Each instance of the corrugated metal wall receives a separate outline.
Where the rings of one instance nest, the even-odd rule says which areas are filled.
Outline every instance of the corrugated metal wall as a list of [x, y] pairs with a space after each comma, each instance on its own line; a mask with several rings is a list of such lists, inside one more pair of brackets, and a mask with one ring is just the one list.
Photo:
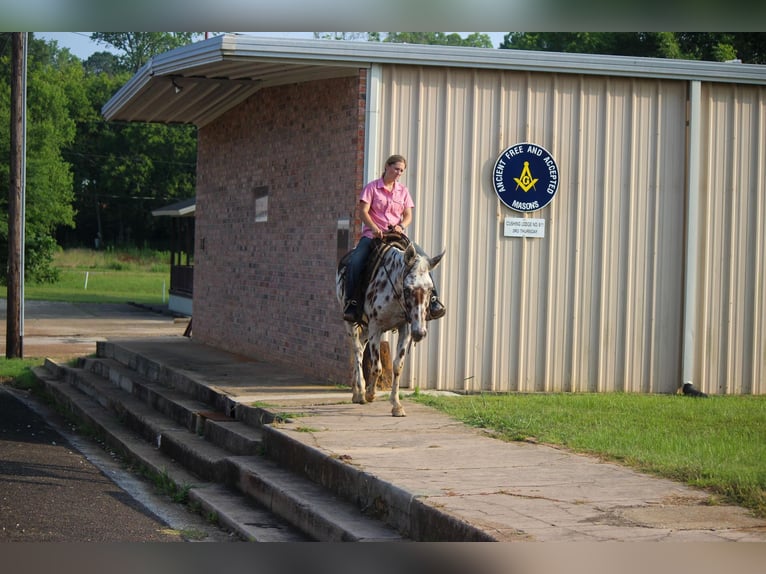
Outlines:
[[[410, 235], [432, 254], [446, 246], [448, 254], [434, 276], [449, 310], [445, 318], [432, 323], [428, 339], [414, 348], [403, 378], [404, 385], [426, 388], [504, 391], [615, 391], [674, 392], [680, 382], [683, 305], [687, 88], [685, 82], [593, 76], [395, 66], [377, 69], [382, 79], [375, 147], [382, 156], [402, 152], [410, 161], [403, 180], [410, 188], [417, 206]], [[524, 216], [501, 205], [491, 185], [492, 166], [500, 153], [510, 145], [527, 141], [544, 146], [557, 160], [561, 181], [557, 195], [545, 209]], [[547, 220], [544, 239], [503, 237], [505, 217], [533, 217]], [[369, 171], [377, 176], [385, 158], [381, 156]]]
[[766, 394], [766, 282], [764, 278], [766, 267], [766, 90], [762, 87], [725, 84], [703, 84], [701, 100], [701, 142], [697, 301], [697, 312], [694, 324], [694, 384], [709, 393], [745, 394]]

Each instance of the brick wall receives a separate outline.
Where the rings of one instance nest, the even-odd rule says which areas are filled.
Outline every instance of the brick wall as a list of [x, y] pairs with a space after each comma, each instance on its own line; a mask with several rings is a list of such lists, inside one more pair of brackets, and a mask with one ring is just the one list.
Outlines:
[[[199, 131], [196, 222], [196, 241], [193, 339], [254, 358], [291, 365], [304, 372], [332, 382], [350, 382], [350, 353], [335, 293], [338, 219], [355, 217], [355, 205], [362, 182], [364, 150], [365, 71], [358, 77], [316, 81], [264, 89]], [[255, 222], [256, 199], [268, 193], [267, 222]], [[360, 222], [352, 220], [351, 243], [357, 236]]]

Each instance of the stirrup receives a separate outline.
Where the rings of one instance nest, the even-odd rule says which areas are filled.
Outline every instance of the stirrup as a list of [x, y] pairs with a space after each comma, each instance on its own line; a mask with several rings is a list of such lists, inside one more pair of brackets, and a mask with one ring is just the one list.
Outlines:
[[433, 320], [438, 319], [442, 317], [446, 314], [446, 308], [436, 296], [432, 296], [431, 300], [428, 307], [426, 320]]

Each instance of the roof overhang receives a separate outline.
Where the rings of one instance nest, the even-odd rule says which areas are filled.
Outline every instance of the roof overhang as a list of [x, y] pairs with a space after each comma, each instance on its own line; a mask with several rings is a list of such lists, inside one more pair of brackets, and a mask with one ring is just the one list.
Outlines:
[[196, 208], [196, 198], [192, 197], [164, 207], [156, 209], [152, 211], [152, 216], [190, 217], [194, 217]]
[[741, 83], [766, 85], [766, 66], [730, 63], [529, 51], [351, 41], [262, 38], [239, 34], [224, 34], [152, 57], [103, 107], [102, 113], [106, 120], [193, 124], [203, 126], [264, 88], [292, 83], [357, 75], [360, 68], [367, 68], [375, 64], [393, 64], [510, 70]]

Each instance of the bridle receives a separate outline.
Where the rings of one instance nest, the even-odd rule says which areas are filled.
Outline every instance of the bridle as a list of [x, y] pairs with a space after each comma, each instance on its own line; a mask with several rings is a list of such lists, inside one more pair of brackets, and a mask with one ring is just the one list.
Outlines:
[[[388, 267], [385, 263], [381, 262], [383, 268], [396, 300], [404, 314], [404, 318], [409, 324], [412, 309], [412, 305], [409, 298], [404, 297], [404, 280], [412, 271], [414, 264], [406, 265], [402, 275], [402, 293], [398, 292], [395, 284], [392, 278]], [[393, 240], [393, 242], [399, 244], [403, 241], [408, 244], [412, 241], [404, 235], [392, 232], [384, 234], [382, 241], [384, 245], [384, 251], [396, 247], [392, 243], [384, 240], [386, 239]], [[381, 254], [381, 259], [384, 257]]]
[[395, 298], [405, 315], [405, 320], [410, 321], [409, 317], [410, 317], [412, 306], [408, 298], [404, 298], [404, 278], [409, 274], [412, 269], [412, 266], [406, 266], [402, 276], [402, 293], [398, 292], [389, 272], [388, 266], [384, 264], [383, 267], [387, 278], [392, 288]]

